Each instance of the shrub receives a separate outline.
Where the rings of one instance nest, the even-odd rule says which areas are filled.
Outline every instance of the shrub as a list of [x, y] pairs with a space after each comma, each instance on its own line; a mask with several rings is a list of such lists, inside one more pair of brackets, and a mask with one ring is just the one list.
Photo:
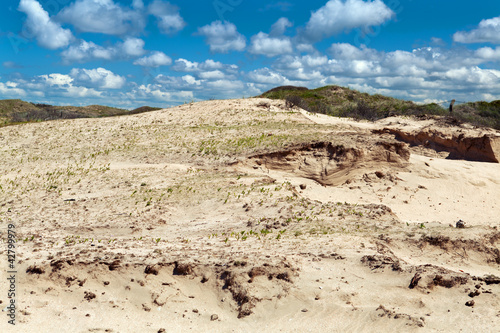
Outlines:
[[306, 102], [300, 97], [295, 95], [290, 95], [285, 98], [287, 108], [292, 108], [296, 106], [307, 110], [308, 106]]

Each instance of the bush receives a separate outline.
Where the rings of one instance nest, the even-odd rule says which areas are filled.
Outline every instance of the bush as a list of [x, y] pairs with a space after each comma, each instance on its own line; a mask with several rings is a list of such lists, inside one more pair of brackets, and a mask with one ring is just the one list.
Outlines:
[[307, 110], [308, 109], [308, 105], [301, 97], [294, 95], [290, 95], [285, 98], [287, 108], [292, 108], [296, 106]]
[[376, 109], [370, 106], [363, 100], [359, 100], [355, 103], [349, 108], [347, 110], [346, 116], [351, 117], [357, 119], [364, 119], [372, 121], [379, 119], [379, 116]]

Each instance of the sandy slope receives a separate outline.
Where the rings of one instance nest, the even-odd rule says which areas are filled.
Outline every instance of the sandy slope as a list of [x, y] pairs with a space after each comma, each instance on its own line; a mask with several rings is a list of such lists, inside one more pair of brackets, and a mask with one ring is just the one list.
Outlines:
[[[2, 227], [0, 298], [2, 308], [7, 304], [6, 224], [14, 223], [17, 231], [18, 306], [16, 327], [9, 326], [5, 315], [0, 322], [1, 332], [157, 332], [163, 328], [167, 332], [355, 332], [437, 331], [442, 332], [496, 332], [500, 330], [499, 225], [500, 164], [446, 159], [446, 151], [402, 144], [392, 134], [375, 132], [385, 128], [439, 128], [435, 121], [393, 118], [376, 123], [357, 122], [286, 109], [282, 102], [262, 99], [201, 102], [133, 116], [101, 119], [82, 119], [20, 125], [0, 129], [0, 216]], [[475, 129], [447, 126], [446, 131], [481, 135]], [[459, 218], [467, 223], [463, 230], [454, 227]]]

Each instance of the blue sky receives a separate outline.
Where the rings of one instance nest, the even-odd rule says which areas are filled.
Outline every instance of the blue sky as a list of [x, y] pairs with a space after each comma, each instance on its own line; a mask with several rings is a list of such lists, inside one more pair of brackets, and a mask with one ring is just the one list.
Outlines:
[[419, 102], [468, 101], [500, 99], [500, 2], [480, 0], [474, 2], [458, 0], [311, 0], [307, 1], [211, 0], [202, 1], [124, 0], [7, 0], [2, 2], [0, 33], [0, 99], [17, 98], [29, 101], [63, 105], [81, 105], [98, 104], [129, 108], [145, 105], [166, 107], [192, 101], [255, 96], [278, 85], [297, 85], [312, 88], [332, 84], [344, 86], [370, 93], [378, 93]]

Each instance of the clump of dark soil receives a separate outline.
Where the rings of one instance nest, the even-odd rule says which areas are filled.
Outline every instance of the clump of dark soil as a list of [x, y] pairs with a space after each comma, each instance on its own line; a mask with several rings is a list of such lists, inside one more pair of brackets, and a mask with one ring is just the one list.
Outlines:
[[174, 275], [180, 275], [185, 276], [194, 274], [193, 273], [193, 269], [192, 265], [187, 263], [183, 263], [175, 262], [175, 266], [173, 272]]
[[430, 287], [433, 285], [438, 286], [442, 286], [447, 288], [451, 288], [457, 285], [462, 285], [467, 283], [468, 282], [468, 278], [464, 276], [451, 276], [445, 277], [441, 275], [437, 274], [432, 281]]
[[402, 271], [401, 265], [398, 259], [387, 256], [379, 255], [366, 255], [361, 258], [361, 262], [365, 264], [373, 270], [379, 269], [383, 269], [388, 266], [394, 271]]
[[44, 269], [38, 266], [34, 265], [27, 267], [26, 273], [31, 274], [43, 274], [45, 272]]
[[84, 299], [88, 300], [86, 301], [91, 301], [91, 300], [96, 298], [96, 294], [92, 292], [88, 291], [85, 291], [84, 294]]
[[159, 275], [158, 274], [159, 272], [157, 267], [154, 265], [149, 265], [147, 266], [146, 267], [144, 273], [147, 274]]

